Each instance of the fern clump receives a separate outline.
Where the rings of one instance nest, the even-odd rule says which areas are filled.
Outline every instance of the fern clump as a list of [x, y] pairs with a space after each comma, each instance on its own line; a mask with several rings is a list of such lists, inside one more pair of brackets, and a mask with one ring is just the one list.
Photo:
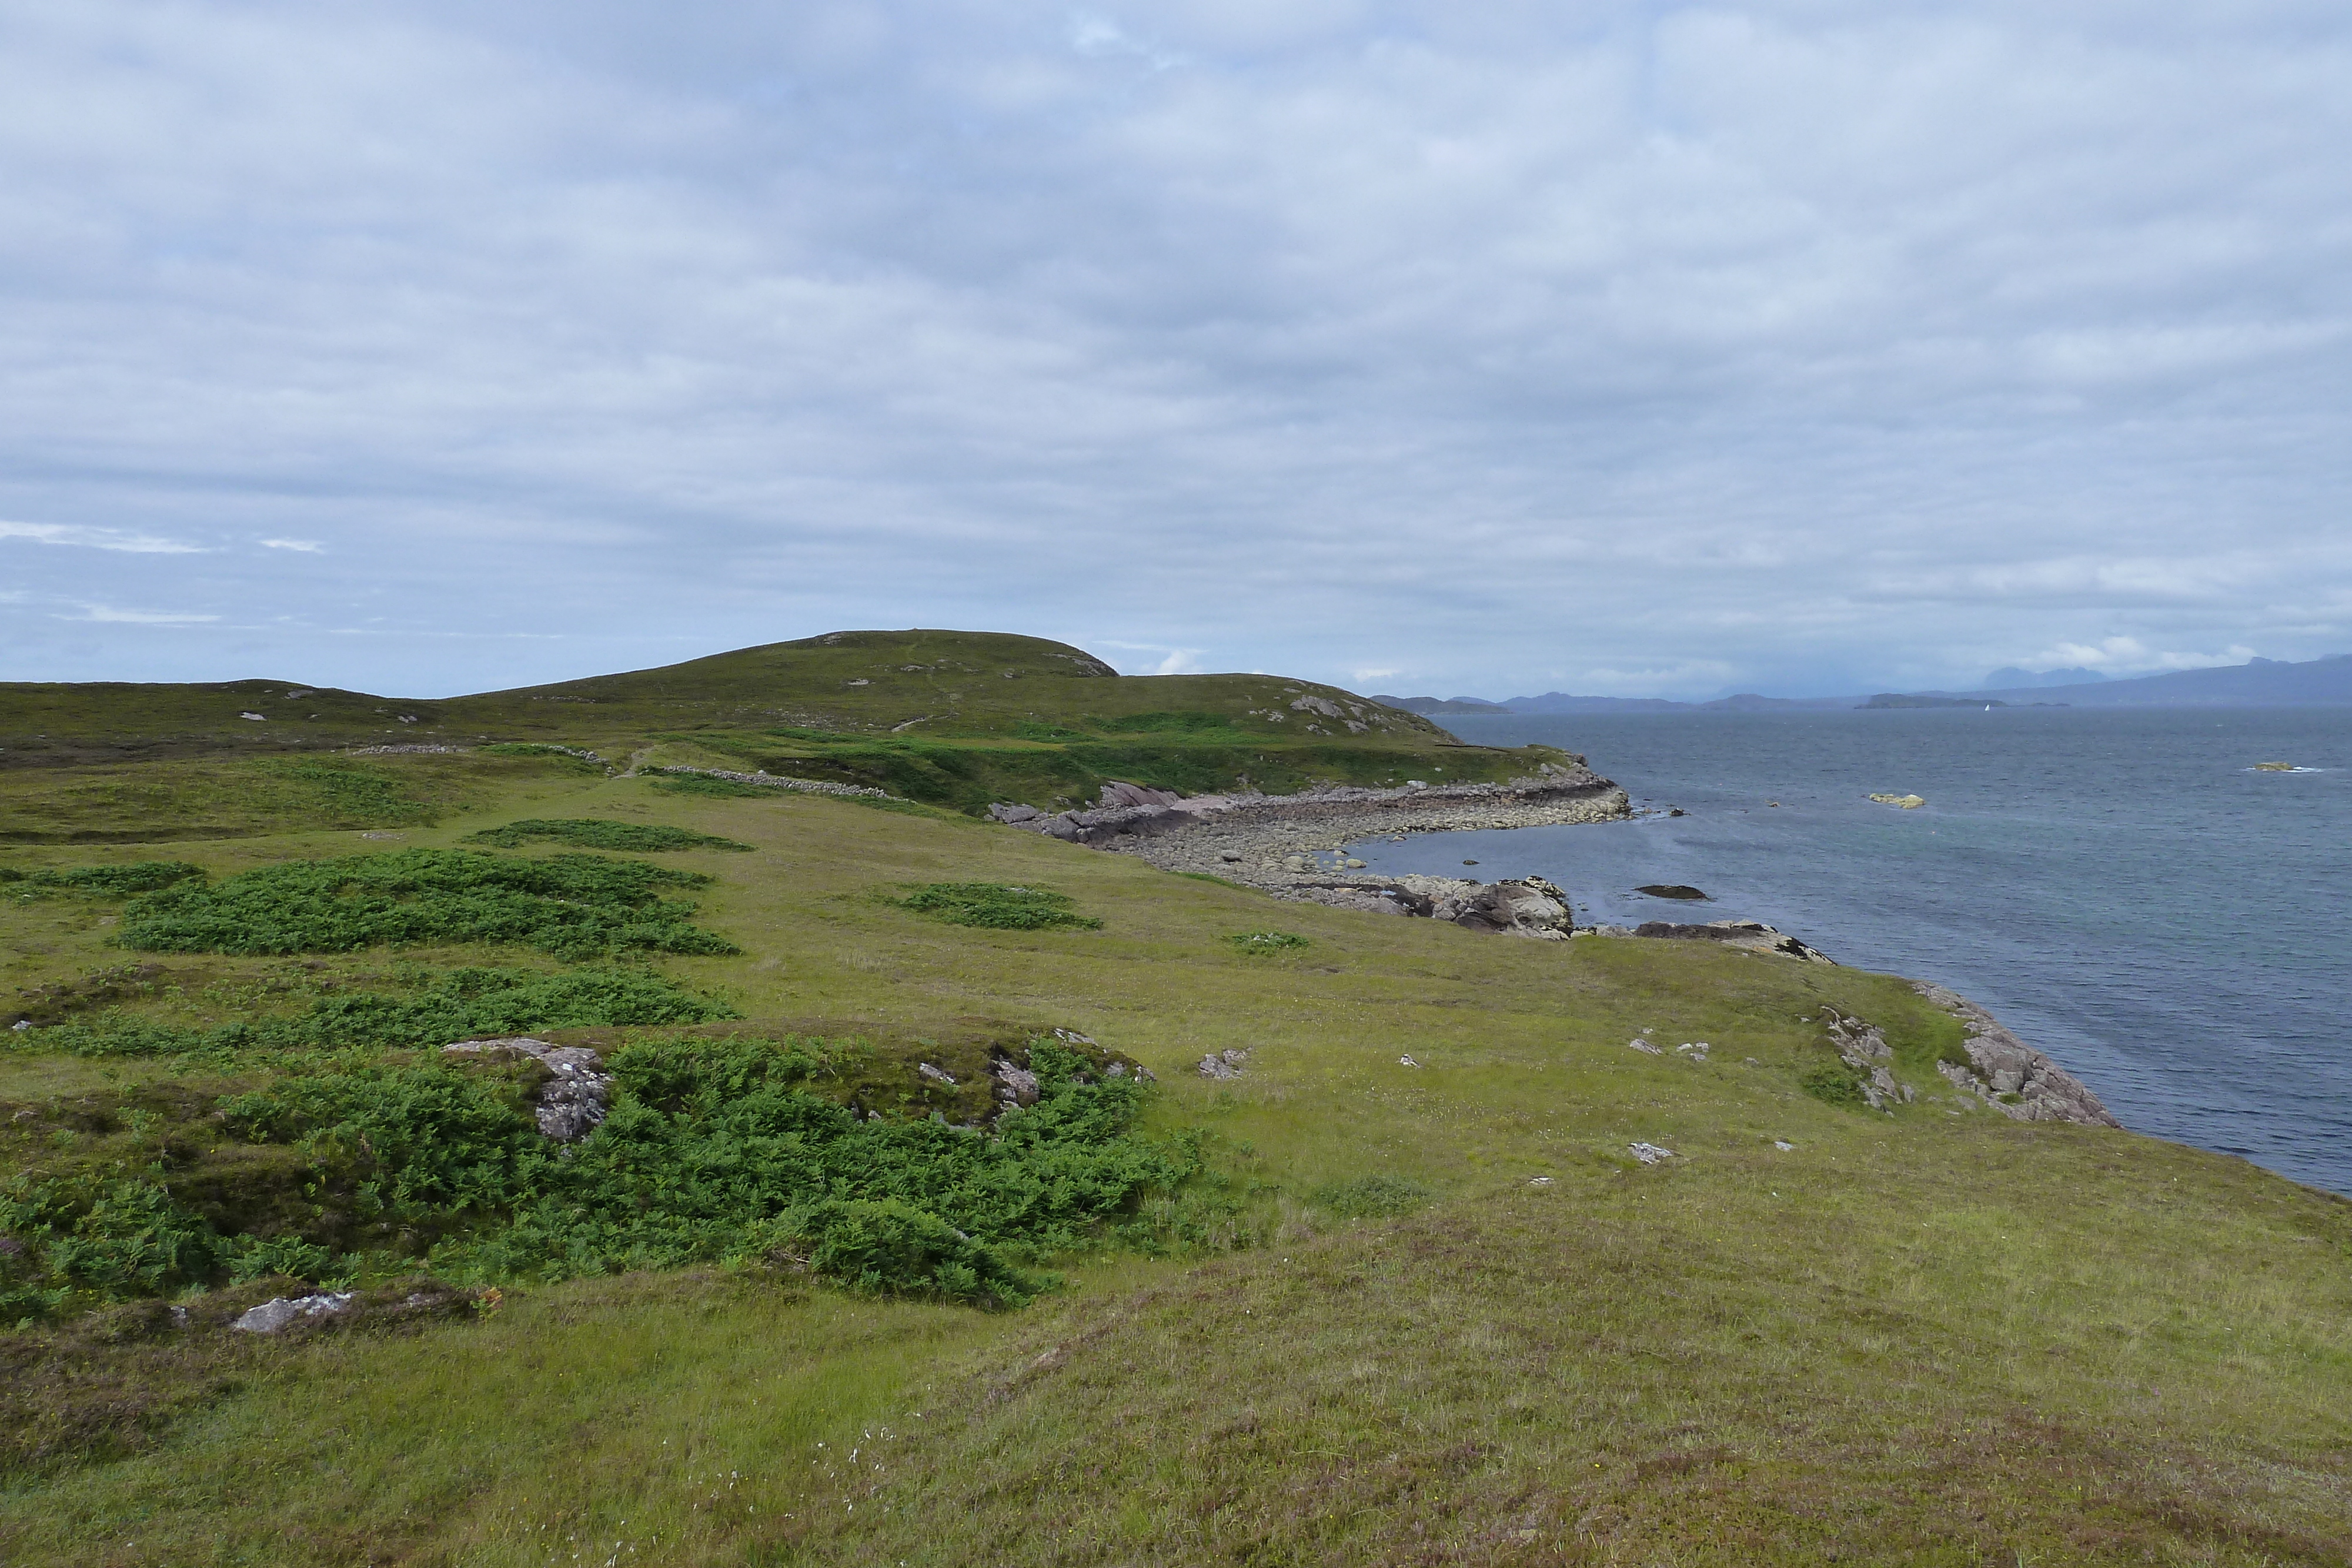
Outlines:
[[1077, 913], [1069, 895], [1026, 886], [975, 883], [942, 883], [917, 886], [895, 902], [901, 907], [954, 925], [1003, 930], [1100, 929], [1102, 921]]
[[545, 841], [585, 848], [639, 852], [656, 852], [697, 849], [750, 852], [753, 847], [728, 839], [668, 825], [625, 822], [593, 819], [533, 820], [519, 821], [467, 835], [462, 841], [513, 849], [529, 841]]
[[629, 949], [706, 955], [740, 953], [733, 944], [688, 924], [695, 905], [661, 897], [667, 888], [706, 885], [707, 876], [635, 862], [571, 853], [534, 861], [456, 850], [416, 850], [262, 867], [207, 885], [177, 884], [137, 899], [127, 909], [118, 941], [141, 950], [265, 955], [350, 951], [373, 946], [488, 942], [531, 946], [565, 959], [583, 960]]
[[155, 891], [205, 875], [201, 866], [181, 862], [142, 862], [121, 865], [100, 865], [26, 873], [0, 867], [0, 883], [20, 883], [37, 887], [68, 889], [107, 896], [123, 897]]

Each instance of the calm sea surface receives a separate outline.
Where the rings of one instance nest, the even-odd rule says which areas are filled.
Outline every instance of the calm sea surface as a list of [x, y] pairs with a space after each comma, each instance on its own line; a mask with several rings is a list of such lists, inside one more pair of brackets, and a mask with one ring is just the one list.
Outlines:
[[[1481, 877], [1545, 874], [1570, 892], [1583, 923], [1753, 916], [1805, 939], [1843, 963], [1937, 981], [1970, 997], [2088, 1082], [2128, 1127], [2243, 1157], [2301, 1181], [2352, 1195], [2352, 709], [2127, 712], [1974, 709], [1885, 712], [1444, 717], [1464, 739], [1501, 746], [1539, 741], [1580, 752], [1643, 803], [1690, 814], [1593, 826], [1439, 834], [1355, 847], [1373, 869]], [[1690, 883], [1714, 896], [1712, 904], [1663, 903], [1630, 890], [1656, 883]], [[1866, 800], [1872, 791], [1924, 795], [1926, 808], [1902, 811]], [[2287, 760], [2316, 771], [2256, 773], [2263, 760]]]

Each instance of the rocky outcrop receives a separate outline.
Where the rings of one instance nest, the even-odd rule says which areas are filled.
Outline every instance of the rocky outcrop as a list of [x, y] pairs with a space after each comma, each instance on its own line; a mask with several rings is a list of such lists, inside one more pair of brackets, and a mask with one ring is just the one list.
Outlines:
[[1663, 939], [1708, 940], [1747, 951], [1776, 954], [1811, 963], [1834, 965], [1835, 961], [1801, 941], [1759, 921], [1736, 918], [1701, 924], [1646, 922], [1634, 928], [1599, 926], [1585, 928], [1593, 935]]
[[[1107, 783], [1095, 808], [1049, 814], [1024, 804], [999, 803], [989, 809], [995, 821], [1089, 847], [1135, 852], [1156, 862], [1183, 858], [1189, 862], [1171, 869], [1223, 870], [1232, 879], [1257, 883], [1261, 873], [1279, 878], [1288, 858], [1334, 849], [1354, 839], [1413, 832], [1559, 824], [1620, 819], [1630, 810], [1623, 789], [1580, 766], [1546, 763], [1536, 775], [1499, 784], [1412, 785], [1388, 790], [1336, 785], [1283, 796], [1246, 793], [1187, 797], [1129, 783]], [[1156, 841], [1181, 838], [1190, 841], [1194, 855], [1178, 856], [1151, 849]]]
[[588, 1136], [604, 1120], [610, 1103], [612, 1077], [604, 1071], [600, 1053], [585, 1047], [560, 1046], [534, 1039], [516, 1037], [464, 1041], [443, 1047], [445, 1054], [472, 1055], [487, 1060], [531, 1060], [546, 1070], [547, 1075], [531, 1092], [530, 1099], [540, 1133], [553, 1141], [571, 1143]]
[[1391, 790], [1334, 786], [1286, 796], [1250, 794], [1186, 797], [1125, 782], [1106, 785], [1096, 808], [1051, 814], [1024, 804], [1000, 803], [990, 809], [994, 821], [1091, 848], [1136, 855], [1167, 870], [1218, 877], [1285, 898], [1366, 912], [1438, 918], [1475, 930], [1546, 939], [1562, 939], [1570, 931], [1569, 899], [1559, 888], [1537, 877], [1490, 883], [1433, 877], [1357, 875], [1364, 864], [1339, 852], [1356, 840], [1441, 831], [1552, 825], [1619, 820], [1630, 813], [1625, 791], [1580, 765], [1545, 764], [1536, 775], [1502, 784], [1412, 785]]
[[1982, 1008], [1944, 988], [1925, 982], [1913, 982], [1913, 989], [1940, 1009], [1964, 1022], [1969, 1069], [1940, 1061], [1937, 1070], [1957, 1088], [2015, 1120], [2056, 1121], [2118, 1128], [2121, 1124], [2086, 1086], [2042, 1052], [2023, 1043]]
[[1195, 1069], [1201, 1076], [1215, 1080], [1230, 1080], [1241, 1076], [1249, 1054], [1245, 1050], [1227, 1049], [1221, 1051], [1204, 1055]]
[[1829, 1008], [1823, 1011], [1830, 1039], [1844, 1063], [1862, 1075], [1860, 1092], [1872, 1109], [1888, 1110], [1894, 1103], [1913, 1102], [1916, 1092], [1908, 1086], [1899, 1083], [1891, 1071], [1893, 1052], [1880, 1030], [1857, 1017], [1843, 1015]]

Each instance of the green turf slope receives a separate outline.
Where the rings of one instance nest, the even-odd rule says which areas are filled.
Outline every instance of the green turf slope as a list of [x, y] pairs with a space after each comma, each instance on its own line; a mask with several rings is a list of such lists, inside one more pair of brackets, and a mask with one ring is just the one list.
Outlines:
[[[1959, 1114], [1928, 1066], [1948, 1026], [1892, 978], [1678, 942], [1519, 942], [1423, 922], [1297, 905], [944, 813], [891, 814], [823, 797], [707, 799], [587, 768], [485, 778], [394, 843], [329, 828], [156, 846], [0, 849], [7, 870], [186, 860], [212, 877], [364, 851], [437, 851], [519, 819], [663, 825], [751, 847], [668, 852], [657, 862], [698, 875], [690, 918], [741, 952], [624, 954], [580, 982], [538, 948], [462, 943], [294, 954], [131, 953], [111, 944], [131, 905], [90, 877], [0, 884], [0, 995], [31, 995], [44, 1021], [0, 1056], [0, 1127], [13, 1172], [95, 1169], [165, 1184], [228, 1158], [213, 1105], [366, 1057], [358, 1037], [108, 1057], [50, 1049], [72, 1022], [210, 1031], [238, 1020], [326, 1019], [353, 992], [456, 1008], [711, 1005], [736, 1018], [694, 1027], [867, 1037], [857, 1103], [911, 1123], [929, 1114], [917, 1061], [942, 1061], [961, 1095], [1003, 1030], [1074, 1029], [1158, 1073], [1142, 1132], [1197, 1150], [1223, 1222], [1158, 1248], [1118, 1244], [1060, 1258], [1063, 1288], [1015, 1311], [854, 1293], [770, 1254], [549, 1284], [525, 1275], [450, 1313], [276, 1341], [173, 1324], [160, 1300], [0, 1335], [11, 1474], [0, 1497], [0, 1560], [23, 1564], [433, 1563], [2342, 1563], [2352, 1545], [2352, 1206], [2228, 1159], [2116, 1132]], [[1832, 1054], [1818, 1020], [1824, 1004], [1883, 1025], [1924, 1101], [1890, 1115], [1825, 1103], [1801, 1086]], [[937, 883], [1047, 890], [1100, 927], [959, 925], [908, 902]], [[282, 1163], [332, 1154], [276, 1144], [248, 1157], [299, 1220]], [[294, 1286], [265, 1279], [189, 1299], [194, 1315]], [[1633, 1035], [1713, 1044], [1707, 1061], [1631, 1051]], [[1248, 1052], [1240, 1078], [1208, 1081], [1192, 1064], [1223, 1050]], [[615, 1049], [652, 1023], [567, 1034]]]
[[320, 751], [369, 747], [455, 747], [488, 766], [487, 747], [509, 747], [506, 764], [578, 768], [583, 758], [511, 752], [561, 745], [615, 765], [679, 763], [793, 775], [864, 787], [971, 814], [1002, 799], [1049, 808], [1090, 804], [1112, 779], [1191, 792], [1245, 789], [1287, 793], [1314, 785], [1499, 780], [1530, 773], [1560, 752], [1466, 746], [1427, 719], [1318, 684], [1259, 675], [1121, 676], [1080, 649], [1005, 633], [920, 631], [844, 632], [724, 653], [664, 668], [443, 700], [389, 699], [266, 680], [209, 685], [0, 684], [0, 842], [127, 841], [147, 821], [163, 836], [234, 836], [278, 825], [397, 826], [434, 815], [433, 795], [462, 795], [463, 762], [315, 758]]

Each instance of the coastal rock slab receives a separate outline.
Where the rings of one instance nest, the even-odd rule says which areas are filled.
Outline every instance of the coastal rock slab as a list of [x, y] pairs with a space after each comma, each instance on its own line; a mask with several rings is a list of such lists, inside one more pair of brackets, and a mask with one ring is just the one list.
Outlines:
[[2065, 1122], [2107, 1127], [2122, 1126], [2087, 1086], [2040, 1051], [2025, 1044], [1981, 1007], [1937, 985], [1913, 981], [1912, 988], [1939, 1009], [1961, 1020], [1967, 1029], [1966, 1049], [1970, 1059], [1970, 1071], [1948, 1062], [1938, 1068], [1954, 1085], [2014, 1119]]
[[[1744, 919], [1729, 919], [1702, 924], [1681, 924], [1667, 922], [1646, 922], [1633, 929], [1632, 936], [1647, 938], [1715, 941], [1746, 951], [1776, 954], [1806, 962], [1833, 965], [1835, 961], [1803, 942], [1760, 922]], [[1623, 928], [1594, 927], [1596, 934], [1618, 935]]]

